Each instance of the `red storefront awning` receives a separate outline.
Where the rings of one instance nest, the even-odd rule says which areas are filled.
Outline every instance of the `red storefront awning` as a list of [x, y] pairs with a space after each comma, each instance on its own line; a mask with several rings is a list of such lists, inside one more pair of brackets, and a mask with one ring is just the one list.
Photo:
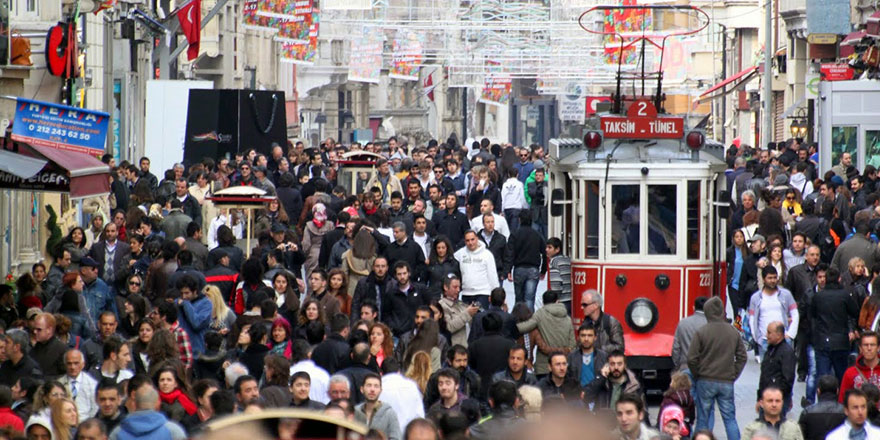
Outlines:
[[702, 98], [718, 90], [723, 88], [729, 84], [739, 80], [744, 77], [748, 78], [749, 75], [756, 73], [759, 67], [755, 66], [746, 69], [732, 76], [725, 79], [719, 83], [715, 85], [699, 96]]
[[[710, 88], [700, 95], [698, 99], [694, 101], [695, 105], [705, 101], [714, 99], [726, 95], [741, 85], [747, 82], [756, 76], [758, 71], [757, 65], [743, 70], [723, 80]], [[729, 85], [734, 85], [727, 90], [723, 90]], [[719, 93], [714, 93], [719, 91]]]
[[0, 163], [0, 187], [14, 189], [38, 191], [69, 192], [71, 198], [76, 199], [109, 194], [110, 190], [109, 176], [110, 168], [98, 159], [87, 154], [47, 147], [18, 143], [20, 151], [16, 153], [6, 150], [2, 150], [2, 157], [10, 159]]

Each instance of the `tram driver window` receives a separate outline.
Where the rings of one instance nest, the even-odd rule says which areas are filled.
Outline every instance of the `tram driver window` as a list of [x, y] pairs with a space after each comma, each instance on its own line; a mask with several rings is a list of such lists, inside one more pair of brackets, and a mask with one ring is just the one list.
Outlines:
[[648, 185], [648, 254], [653, 255], [668, 255], [676, 253], [677, 197], [677, 185]]
[[612, 213], [611, 238], [612, 254], [640, 254], [640, 185], [613, 185], [612, 190]]

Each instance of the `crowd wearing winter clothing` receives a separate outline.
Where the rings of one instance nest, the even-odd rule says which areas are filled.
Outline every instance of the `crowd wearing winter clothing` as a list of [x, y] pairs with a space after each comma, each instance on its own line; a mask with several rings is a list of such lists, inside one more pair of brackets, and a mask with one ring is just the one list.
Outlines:
[[[252, 149], [229, 158], [206, 158], [200, 163], [179, 164], [154, 176], [148, 156], [133, 163], [102, 158], [112, 169], [111, 193], [87, 204], [84, 227], [59, 223], [54, 216], [46, 226], [53, 232], [44, 252], [51, 257], [0, 290], [0, 424], [32, 437], [71, 438], [99, 429], [111, 438], [185, 438], [197, 434], [207, 423], [229, 414], [277, 406], [332, 412], [339, 410], [390, 439], [402, 439], [411, 420], [460, 418], [480, 435], [494, 435], [504, 419], [520, 420], [524, 409], [497, 383], [538, 386], [549, 396], [581, 403], [580, 384], [568, 379], [568, 356], [576, 346], [571, 321], [571, 268], [559, 238], [547, 238], [547, 199], [543, 148], [492, 145], [486, 140], [462, 147], [455, 139], [409, 147], [393, 138], [387, 144], [341, 145], [330, 139], [311, 149], [299, 142], [273, 146], [266, 155]], [[381, 154], [372, 173], [355, 174], [357, 193], [342, 185], [340, 155], [357, 149]], [[228, 209], [212, 195], [234, 185], [260, 189], [273, 200], [254, 210]], [[514, 284], [516, 304], [505, 304], [504, 281]], [[549, 283], [550, 288], [535, 308], [538, 282]], [[598, 377], [603, 357], [597, 354], [589, 375]], [[253, 247], [244, 248], [249, 233]]]

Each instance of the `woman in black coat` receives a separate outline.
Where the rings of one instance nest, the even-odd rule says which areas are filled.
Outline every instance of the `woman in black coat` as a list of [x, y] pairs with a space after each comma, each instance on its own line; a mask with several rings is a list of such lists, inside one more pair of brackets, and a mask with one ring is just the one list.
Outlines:
[[432, 299], [440, 299], [442, 292], [442, 287], [443, 279], [449, 274], [454, 274], [461, 278], [459, 263], [453, 256], [454, 249], [450, 240], [445, 235], [439, 235], [434, 240], [432, 246], [427, 268], [428, 272], [427, 277], [428, 290]]

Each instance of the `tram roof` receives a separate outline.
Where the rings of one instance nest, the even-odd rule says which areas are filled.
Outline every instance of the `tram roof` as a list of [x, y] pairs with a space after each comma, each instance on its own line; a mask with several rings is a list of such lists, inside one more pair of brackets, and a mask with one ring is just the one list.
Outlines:
[[[588, 151], [581, 141], [573, 138], [561, 138], [551, 139], [549, 155], [555, 159], [556, 165], [565, 168], [574, 168], [588, 166], [592, 164], [600, 164], [604, 166], [609, 155], [611, 163], [650, 164], [680, 164], [684, 166], [694, 163], [692, 159], [692, 151], [679, 139], [658, 139], [642, 140], [620, 139], [606, 139], [596, 151], [594, 160], [590, 161]], [[707, 139], [704, 147], [699, 150], [697, 163], [708, 165], [719, 165], [726, 166], [723, 157], [724, 147], [719, 142]]]

